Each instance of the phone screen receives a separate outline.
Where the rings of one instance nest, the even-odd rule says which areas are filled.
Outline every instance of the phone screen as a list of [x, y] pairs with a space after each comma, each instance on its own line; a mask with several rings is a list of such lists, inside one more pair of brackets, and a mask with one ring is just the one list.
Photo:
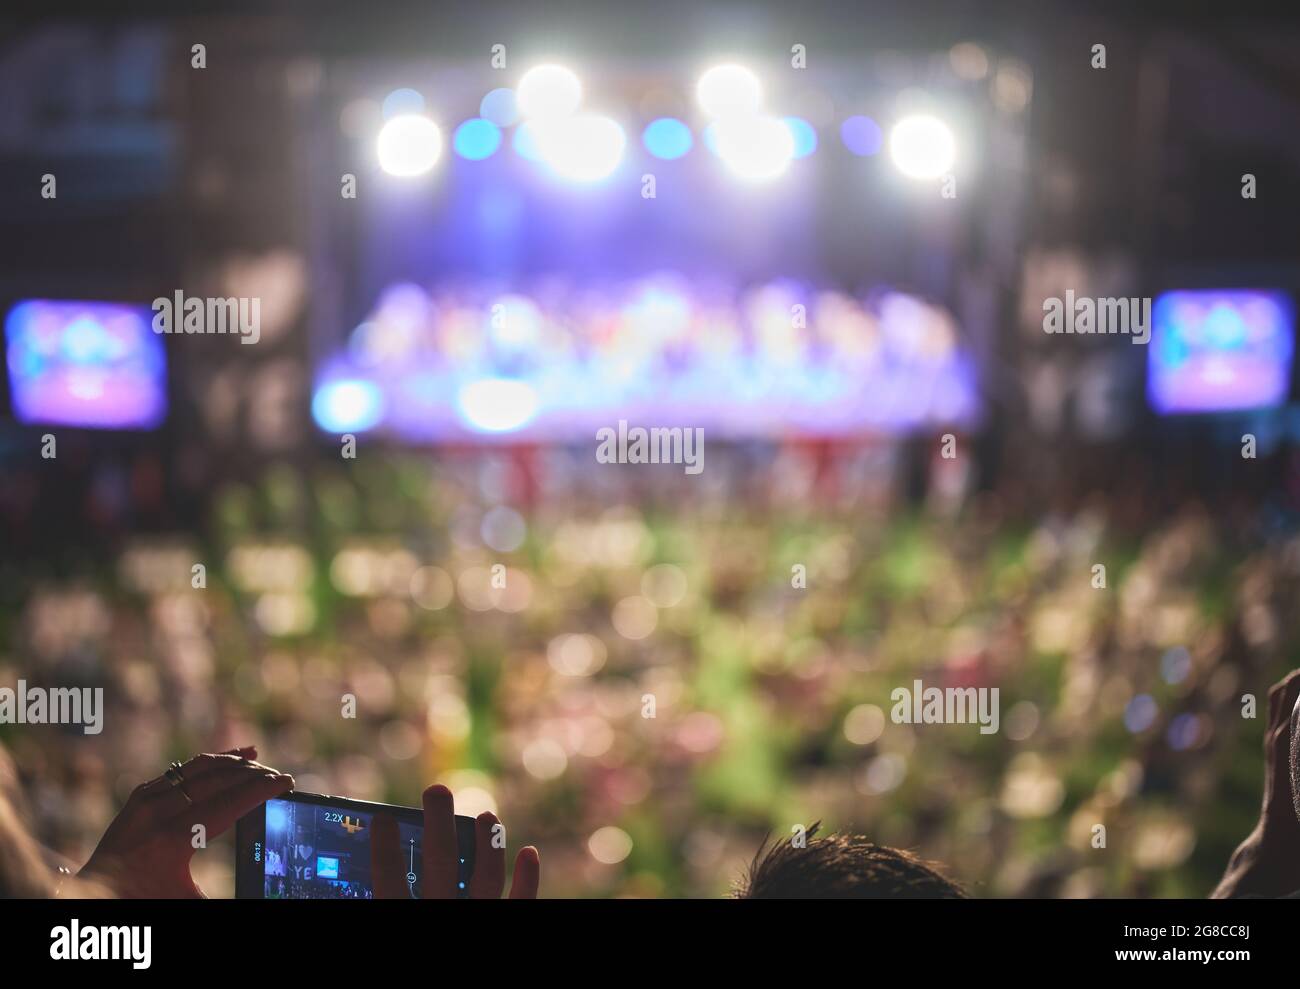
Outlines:
[[[374, 896], [370, 844], [371, 826], [375, 813], [385, 812], [396, 819], [408, 893], [413, 899], [421, 896], [423, 818], [419, 810], [325, 796], [295, 793], [271, 800], [240, 822], [237, 832], [238, 855], [237, 896], [271, 899], [370, 899]], [[473, 867], [474, 820], [458, 816], [459, 895], [465, 897]]]

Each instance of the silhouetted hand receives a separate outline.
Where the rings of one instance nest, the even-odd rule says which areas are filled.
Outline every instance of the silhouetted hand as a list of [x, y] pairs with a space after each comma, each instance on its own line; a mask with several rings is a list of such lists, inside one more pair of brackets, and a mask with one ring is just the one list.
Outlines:
[[1255, 828], [1233, 854], [1223, 877], [1211, 896], [1215, 898], [1247, 896], [1278, 897], [1300, 890], [1300, 821], [1293, 798], [1290, 771], [1293, 725], [1296, 721], [1295, 710], [1300, 693], [1300, 670], [1295, 670], [1272, 688], [1269, 695], [1269, 721], [1265, 737], [1265, 773], [1263, 803], [1259, 820]]
[[[423, 898], [455, 898], [458, 892], [459, 857], [453, 795], [444, 785], [432, 785], [423, 792], [424, 830], [422, 845], [423, 877], [421, 882]], [[410, 892], [405, 877], [408, 867], [402, 857], [397, 822], [389, 815], [377, 814], [371, 823], [371, 856], [375, 898], [409, 898]], [[506, 851], [493, 843], [494, 830], [500, 822], [492, 812], [484, 812], [476, 818], [475, 863], [468, 890], [469, 897], [477, 899], [498, 899], [504, 891]], [[511, 899], [536, 899], [539, 885], [540, 863], [537, 848], [527, 846], [520, 850], [515, 861], [510, 893]]]
[[193, 805], [165, 774], [137, 787], [105, 833], [80, 875], [108, 886], [119, 896], [130, 898], [201, 898], [205, 895], [191, 877], [190, 864], [196, 850], [195, 825], [202, 825], [204, 844], [228, 830], [240, 817], [272, 798], [294, 789], [294, 778], [254, 761], [256, 748], [246, 747], [219, 754], [201, 753], [182, 765], [181, 772]]

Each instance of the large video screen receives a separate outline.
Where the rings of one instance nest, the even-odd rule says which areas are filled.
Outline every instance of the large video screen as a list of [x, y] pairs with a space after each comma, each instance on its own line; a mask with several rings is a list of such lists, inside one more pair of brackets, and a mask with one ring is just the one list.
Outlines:
[[166, 361], [162, 339], [151, 330], [151, 311], [148, 307], [99, 302], [32, 299], [15, 304], [5, 319], [6, 356], [14, 416], [23, 423], [106, 429], [150, 429], [159, 425], [167, 415]]
[[1155, 411], [1163, 414], [1196, 413], [1253, 409], [1279, 405], [1287, 399], [1294, 348], [1294, 305], [1284, 292], [1253, 290], [1181, 290], [1164, 293], [1155, 300], [1148, 366], [1148, 398]]

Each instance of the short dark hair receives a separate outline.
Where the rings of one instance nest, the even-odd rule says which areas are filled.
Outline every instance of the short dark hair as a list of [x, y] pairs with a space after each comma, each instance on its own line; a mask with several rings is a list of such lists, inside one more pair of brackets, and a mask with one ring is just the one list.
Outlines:
[[806, 843], [801, 847], [784, 840], [760, 846], [751, 865], [734, 890], [735, 898], [760, 899], [922, 899], [942, 899], [965, 898], [964, 891], [930, 864], [907, 851], [877, 844], [857, 835], [839, 834], [817, 837], [819, 821], [806, 831]]

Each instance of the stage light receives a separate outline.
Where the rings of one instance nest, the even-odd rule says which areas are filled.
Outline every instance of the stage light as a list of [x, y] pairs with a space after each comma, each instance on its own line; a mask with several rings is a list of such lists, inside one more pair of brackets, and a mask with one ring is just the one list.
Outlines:
[[989, 69], [988, 57], [980, 45], [970, 42], [962, 42], [952, 46], [949, 52], [949, 62], [955, 74], [966, 81], [977, 81], [986, 77]]
[[390, 92], [382, 102], [382, 116], [386, 120], [399, 116], [410, 114], [421, 114], [425, 108], [425, 99], [418, 91], [408, 88], [402, 88]]
[[318, 388], [312, 400], [312, 416], [323, 431], [334, 433], [360, 432], [372, 428], [381, 421], [383, 413], [383, 396], [378, 386], [368, 381], [353, 379], [347, 379], [330, 382]]
[[919, 115], [904, 118], [895, 125], [890, 135], [890, 152], [895, 165], [907, 176], [918, 179], [933, 179], [948, 173], [952, 167], [955, 156], [955, 142], [951, 131], [943, 122], [931, 116]]
[[647, 151], [656, 158], [671, 160], [682, 157], [690, 151], [693, 145], [693, 138], [690, 130], [685, 123], [674, 118], [665, 117], [655, 120], [646, 127], [641, 138]]
[[701, 140], [710, 153], [715, 155], [719, 155], [717, 140], [717, 136], [718, 128], [716, 123], [711, 123], [705, 127], [701, 133]]
[[577, 111], [582, 95], [582, 88], [578, 77], [570, 70], [561, 66], [548, 64], [530, 69], [522, 78], [518, 86], [516, 100], [519, 111], [526, 118], [544, 120], [566, 117]]
[[534, 389], [525, 382], [502, 378], [490, 378], [471, 382], [461, 387], [457, 396], [457, 407], [463, 421], [477, 432], [508, 432], [524, 426], [535, 416], [538, 408], [538, 398]]
[[809, 122], [799, 117], [790, 116], [783, 118], [782, 122], [790, 132], [794, 143], [793, 158], [802, 158], [812, 154], [818, 146], [818, 139], [816, 131]]
[[765, 181], [775, 178], [785, 171], [795, 153], [795, 139], [789, 128], [779, 119], [757, 115], [746, 117], [731, 117], [717, 122], [714, 139], [718, 155], [735, 175], [748, 181]]
[[883, 134], [878, 124], [868, 116], [856, 115], [848, 118], [841, 124], [840, 131], [842, 141], [848, 150], [856, 156], [872, 156], [879, 152], [883, 143]]
[[609, 118], [593, 115], [581, 115], [549, 120], [536, 124], [537, 146], [543, 160], [557, 174], [566, 179], [582, 182], [598, 181], [610, 175], [617, 167], [623, 156], [626, 138], [621, 127]]
[[381, 167], [389, 174], [400, 177], [410, 177], [423, 174], [432, 168], [440, 156], [442, 148], [442, 135], [437, 125], [427, 117], [415, 114], [408, 114], [395, 117], [387, 121], [380, 130], [377, 141], [378, 156]]
[[1032, 74], [1027, 66], [1015, 60], [1007, 59], [1000, 61], [990, 86], [990, 95], [995, 106], [1007, 113], [1020, 113], [1028, 106], [1032, 93]]
[[492, 90], [483, 98], [480, 104], [480, 116], [500, 127], [507, 127], [517, 123], [519, 116], [519, 112], [514, 91], [508, 88], [501, 87]]
[[531, 299], [521, 295], [507, 295], [493, 300], [489, 334], [493, 342], [505, 352], [526, 351], [536, 346], [541, 334], [542, 316], [537, 306]]
[[515, 129], [512, 139], [512, 146], [518, 155], [528, 161], [538, 162], [542, 160], [542, 155], [537, 135], [538, 126], [529, 122], [525, 122]]
[[750, 70], [738, 65], [728, 64], [715, 67], [705, 72], [698, 82], [696, 94], [700, 106], [707, 115], [716, 118], [735, 116], [751, 116], [758, 113], [762, 103], [762, 87], [757, 77]]
[[481, 160], [489, 157], [497, 151], [501, 143], [501, 130], [492, 122], [482, 118], [472, 118], [463, 122], [456, 130], [453, 139], [453, 146], [457, 154], [469, 160]]

